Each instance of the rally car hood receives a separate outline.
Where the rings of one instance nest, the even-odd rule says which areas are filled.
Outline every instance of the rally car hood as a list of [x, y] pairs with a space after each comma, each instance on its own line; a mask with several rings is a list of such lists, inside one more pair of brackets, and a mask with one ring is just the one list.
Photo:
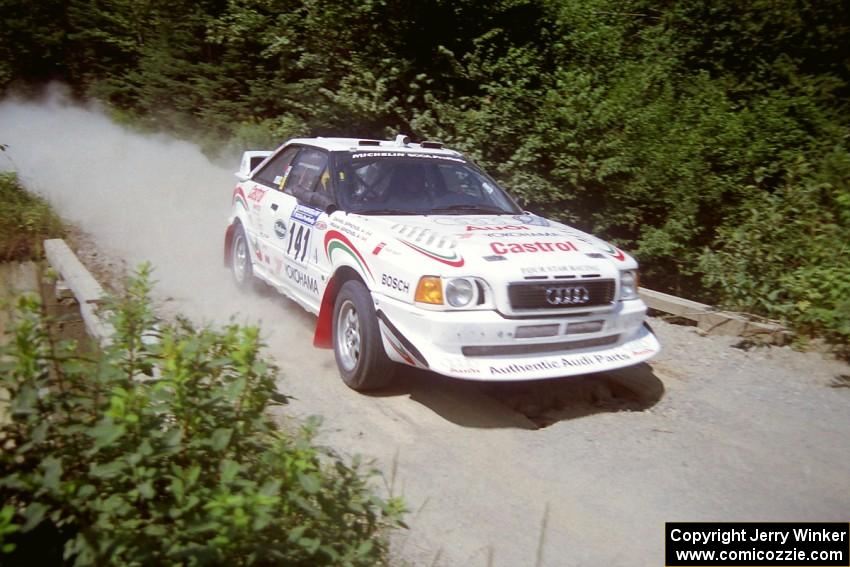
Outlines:
[[575, 273], [597, 273], [604, 276], [614, 276], [617, 270], [633, 269], [638, 266], [634, 259], [617, 248], [593, 236], [574, 228], [533, 215], [380, 216], [361, 217], [375, 232], [380, 244], [406, 256], [422, 259], [430, 273], [449, 275], [463, 272], [478, 273], [498, 273], [508, 279]]

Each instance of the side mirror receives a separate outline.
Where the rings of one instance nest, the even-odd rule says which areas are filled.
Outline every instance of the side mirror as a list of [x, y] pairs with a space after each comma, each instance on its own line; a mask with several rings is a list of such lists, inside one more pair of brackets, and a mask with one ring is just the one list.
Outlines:
[[291, 190], [293, 196], [301, 203], [309, 205], [322, 210], [327, 213], [329, 213], [336, 209], [336, 203], [330, 196], [323, 192], [317, 192], [308, 190], [302, 187], [295, 187]]
[[311, 196], [312, 192], [302, 187], [298, 186], [292, 188], [291, 191], [292, 195], [296, 198], [299, 204], [303, 203], [305, 204], [309, 204], [309, 200]]
[[322, 210], [327, 213], [330, 213], [336, 210], [337, 206], [333, 198], [329, 195], [323, 192], [312, 192], [308, 201], [308, 203]]

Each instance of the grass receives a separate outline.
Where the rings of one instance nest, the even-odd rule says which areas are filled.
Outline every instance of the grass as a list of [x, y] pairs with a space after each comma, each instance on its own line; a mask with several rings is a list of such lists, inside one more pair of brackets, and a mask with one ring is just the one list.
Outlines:
[[47, 238], [62, 238], [64, 231], [60, 219], [43, 199], [26, 191], [18, 181], [15, 173], [0, 173], [0, 262], [33, 260], [40, 259], [43, 255], [42, 241]]

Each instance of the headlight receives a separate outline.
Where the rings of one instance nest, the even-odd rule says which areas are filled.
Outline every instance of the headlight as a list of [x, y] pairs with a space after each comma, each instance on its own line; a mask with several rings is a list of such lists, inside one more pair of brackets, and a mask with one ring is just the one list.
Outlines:
[[625, 271], [621, 272], [620, 283], [620, 298], [623, 300], [635, 299], [638, 297], [639, 275], [635, 269], [631, 271]]
[[490, 309], [494, 307], [487, 301], [487, 284], [482, 279], [470, 277], [442, 278], [438, 276], [422, 276], [418, 282], [415, 294], [415, 301], [420, 304], [429, 304], [433, 306], [444, 306], [457, 309]]
[[445, 293], [446, 299], [451, 306], [456, 307], [464, 307], [471, 303], [475, 295], [475, 286], [473, 282], [464, 278], [455, 278], [447, 282], [445, 289]]

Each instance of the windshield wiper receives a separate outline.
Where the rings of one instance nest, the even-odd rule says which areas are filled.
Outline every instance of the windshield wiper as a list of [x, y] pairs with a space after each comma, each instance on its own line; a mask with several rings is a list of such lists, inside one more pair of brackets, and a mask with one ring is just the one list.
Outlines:
[[365, 215], [391, 215], [395, 214], [402, 215], [407, 215], [420, 214], [414, 212], [403, 210], [388, 208], [379, 208], [375, 209], [370, 209], [362, 211], [350, 211], [356, 214]]
[[488, 214], [510, 214], [510, 212], [494, 206], [478, 204], [458, 204], [432, 208], [430, 212], [451, 212], [455, 211], [462, 212], [468, 212], [472, 213], [477, 212]]

